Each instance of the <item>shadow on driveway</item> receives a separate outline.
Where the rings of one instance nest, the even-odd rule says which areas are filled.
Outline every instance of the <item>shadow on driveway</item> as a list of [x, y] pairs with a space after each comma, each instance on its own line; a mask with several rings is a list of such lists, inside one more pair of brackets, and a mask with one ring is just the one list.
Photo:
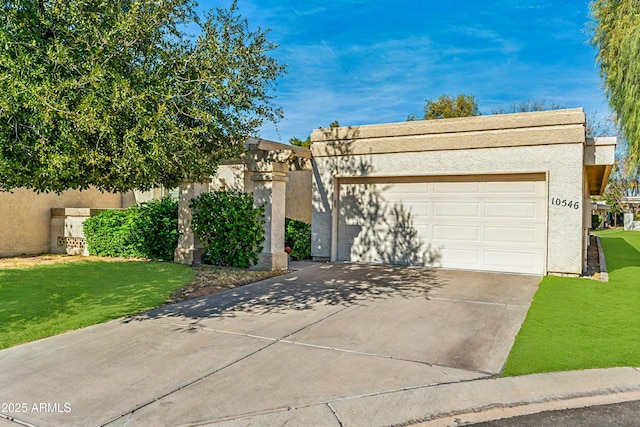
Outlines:
[[178, 316], [196, 319], [219, 317], [232, 317], [241, 312], [253, 314], [260, 314], [280, 312], [310, 310], [319, 305], [332, 306], [348, 306], [362, 302], [395, 297], [428, 299], [430, 291], [445, 285], [446, 281], [432, 269], [421, 267], [345, 264], [322, 264], [231, 290], [175, 304], [167, 305], [153, 310], [128, 317], [123, 321], [142, 320], [153, 318]]

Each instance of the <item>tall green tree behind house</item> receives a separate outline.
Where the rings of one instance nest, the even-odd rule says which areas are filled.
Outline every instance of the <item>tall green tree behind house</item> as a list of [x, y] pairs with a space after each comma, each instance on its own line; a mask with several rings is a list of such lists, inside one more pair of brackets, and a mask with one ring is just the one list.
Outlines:
[[604, 81], [609, 104], [615, 112], [623, 134], [628, 142], [629, 156], [631, 161], [636, 162], [640, 160], [640, 77], [640, 58], [638, 54], [640, 47], [640, 3], [635, 0], [595, 0], [590, 3], [593, 21], [593, 32], [592, 43], [598, 50], [597, 60], [600, 66], [600, 74]]
[[589, 137], [617, 136], [616, 156], [620, 150], [620, 148], [624, 147], [624, 155], [626, 156], [627, 147], [626, 142], [623, 137], [620, 136], [620, 132], [616, 124], [615, 116], [611, 115], [603, 115], [596, 110], [586, 113], [586, 135]]
[[602, 197], [606, 202], [609, 207], [609, 211], [613, 214], [613, 226], [617, 228], [617, 218], [619, 214], [623, 212], [622, 205], [622, 198], [625, 194], [624, 185], [624, 180], [623, 175], [620, 170], [619, 163], [616, 162], [610, 176], [606, 187]]
[[628, 196], [636, 197], [640, 195], [640, 163], [631, 159], [628, 155], [626, 147], [627, 141], [622, 137], [618, 142], [620, 150], [616, 149], [616, 161], [611, 172], [606, 188], [602, 197], [610, 207], [610, 211], [614, 214], [619, 214], [624, 212], [622, 205], [622, 198]]
[[273, 103], [271, 92], [284, 69], [270, 54], [276, 46], [267, 40], [265, 31], [249, 29], [247, 21], [241, 18], [236, 5], [198, 16], [195, 2], [190, 0], [0, 0], [0, 191], [24, 186], [39, 191], [61, 191], [71, 188], [85, 189], [92, 185], [107, 191], [123, 191], [163, 186], [173, 188], [184, 180], [200, 180], [209, 176], [222, 159], [236, 157], [242, 152], [246, 137], [255, 134], [264, 121], [278, 121], [283, 113]]
[[505, 114], [525, 112], [530, 112], [554, 110], [566, 108], [566, 106], [556, 101], [548, 101], [544, 99], [536, 99], [518, 102], [513, 102], [507, 107], [496, 107], [491, 110], [491, 114]]
[[[304, 148], [310, 148], [311, 144], [311, 140], [309, 135], [305, 140], [302, 140], [296, 137], [294, 137], [290, 138], [289, 142], [291, 145], [298, 146]], [[331, 128], [335, 128], [340, 127], [340, 123], [336, 120], [329, 124], [330, 129]]]
[[294, 137], [290, 138], [289, 143], [292, 145], [304, 148], [310, 148], [311, 144], [310, 136], [309, 136], [304, 140], [302, 140], [296, 137]]
[[[424, 110], [424, 119], [428, 120], [437, 119], [475, 116], [480, 115], [476, 98], [472, 95], [468, 95], [460, 94], [455, 97], [445, 94], [434, 100], [427, 100]], [[411, 115], [408, 120], [412, 120]]]

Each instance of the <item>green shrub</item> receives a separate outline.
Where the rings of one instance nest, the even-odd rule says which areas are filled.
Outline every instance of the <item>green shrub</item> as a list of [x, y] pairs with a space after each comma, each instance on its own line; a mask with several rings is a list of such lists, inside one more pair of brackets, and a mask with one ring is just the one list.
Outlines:
[[602, 221], [602, 219], [599, 215], [593, 214], [592, 215], [592, 220], [591, 227], [593, 230], [597, 230], [600, 225]]
[[109, 210], [87, 219], [84, 223], [84, 231], [90, 255], [120, 257], [133, 257], [171, 260], [179, 239], [178, 225], [178, 202], [166, 197], [158, 200], [153, 200], [125, 210]]
[[138, 209], [139, 213], [135, 223], [135, 229], [136, 239], [140, 245], [140, 251], [145, 258], [162, 259], [168, 260], [173, 259], [173, 253], [178, 245], [178, 239], [181, 235], [178, 231], [178, 201], [165, 196], [164, 198], [142, 203]]
[[139, 248], [139, 244], [136, 240], [134, 234], [135, 223], [138, 212], [138, 208], [130, 208], [126, 210], [110, 210], [102, 212], [95, 216], [89, 218], [84, 222], [83, 226], [89, 253], [92, 255], [118, 257], [142, 257]]
[[195, 235], [199, 238], [208, 254], [208, 259], [215, 265], [239, 267], [245, 268], [258, 262], [258, 255], [261, 251], [264, 238], [264, 206], [254, 208], [252, 195], [247, 193], [218, 191], [216, 192], [203, 193], [191, 201], [190, 206], [193, 211], [191, 225]]
[[311, 257], [311, 225], [301, 221], [285, 218], [285, 245], [291, 249], [290, 255], [292, 259], [296, 260], [307, 259]]

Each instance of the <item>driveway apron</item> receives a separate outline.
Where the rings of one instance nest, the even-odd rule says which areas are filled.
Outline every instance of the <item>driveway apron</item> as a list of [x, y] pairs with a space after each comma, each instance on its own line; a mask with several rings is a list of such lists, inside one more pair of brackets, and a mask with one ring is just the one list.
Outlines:
[[541, 278], [530, 276], [352, 264], [315, 264], [289, 274], [214, 295], [163, 307], [143, 314], [98, 325], [0, 351], [0, 402], [20, 403], [20, 411], [3, 409], [1, 421], [13, 418], [31, 425], [212, 425], [216, 424], [249, 425], [253, 416], [278, 424], [284, 422], [281, 415], [291, 408], [304, 408], [294, 414], [340, 425], [331, 403], [349, 398], [488, 377], [500, 372]]

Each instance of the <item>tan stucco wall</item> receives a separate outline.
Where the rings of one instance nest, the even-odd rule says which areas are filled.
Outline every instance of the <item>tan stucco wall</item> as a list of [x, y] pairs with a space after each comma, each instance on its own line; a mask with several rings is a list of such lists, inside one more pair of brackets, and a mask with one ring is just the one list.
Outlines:
[[51, 208], [117, 208], [121, 207], [122, 194], [102, 193], [94, 189], [82, 191], [70, 190], [57, 195], [53, 193], [47, 194], [38, 194], [28, 189], [16, 189], [12, 193], [0, 192], [0, 256], [9, 256], [25, 254], [36, 254], [49, 252]]
[[162, 187], [158, 187], [150, 190], [144, 191], [135, 190], [122, 194], [122, 207], [126, 208], [142, 203], [161, 198], [168, 195], [168, 191]]
[[[548, 186], [548, 247], [546, 272], [581, 274], [583, 266], [583, 235], [584, 197], [583, 164], [585, 135], [584, 126], [584, 113], [579, 109], [552, 112], [521, 114], [413, 123], [390, 124], [388, 128], [403, 131], [406, 136], [396, 136], [383, 125], [364, 126], [360, 128], [340, 129], [346, 139], [332, 142], [330, 135], [317, 130], [312, 134], [314, 163], [312, 230], [312, 256], [320, 258], [332, 258], [332, 239], [335, 178], [350, 176], [407, 176], [527, 173], [546, 173]], [[551, 199], [557, 199], [580, 202], [579, 210], [551, 204]], [[505, 128], [500, 127], [501, 120], [506, 120]], [[441, 134], [433, 133], [432, 124]], [[518, 117], [522, 122], [518, 128]]]
[[312, 171], [302, 170], [304, 171], [291, 171], [288, 175], [289, 180], [286, 189], [286, 207], [285, 214], [286, 218], [295, 219], [310, 224], [312, 221]]
[[232, 191], [237, 191], [241, 192], [245, 191], [245, 169], [246, 169], [245, 165], [240, 163], [241, 164], [230, 164], [220, 165], [217, 170], [215, 175], [212, 178], [210, 187], [210, 191], [217, 191], [221, 190]]

